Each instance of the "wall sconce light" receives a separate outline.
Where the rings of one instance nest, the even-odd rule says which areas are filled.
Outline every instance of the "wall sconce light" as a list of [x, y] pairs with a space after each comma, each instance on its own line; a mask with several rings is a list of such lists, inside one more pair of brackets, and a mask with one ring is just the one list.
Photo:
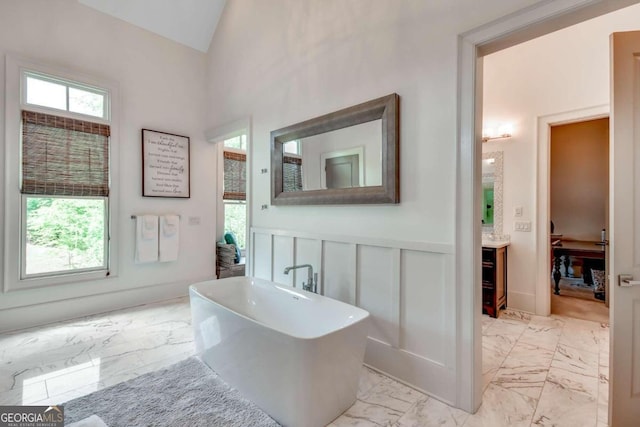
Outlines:
[[490, 140], [508, 138], [512, 137], [513, 131], [513, 124], [503, 124], [495, 127], [491, 127], [483, 128], [482, 137], [482, 141], [486, 142]]

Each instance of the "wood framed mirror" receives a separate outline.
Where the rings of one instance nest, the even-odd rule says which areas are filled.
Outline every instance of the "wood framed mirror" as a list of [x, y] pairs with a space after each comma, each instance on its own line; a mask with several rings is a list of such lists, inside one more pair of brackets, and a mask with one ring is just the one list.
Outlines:
[[399, 96], [395, 93], [283, 128], [271, 132], [271, 204], [276, 205], [314, 205], [373, 204], [399, 203]]

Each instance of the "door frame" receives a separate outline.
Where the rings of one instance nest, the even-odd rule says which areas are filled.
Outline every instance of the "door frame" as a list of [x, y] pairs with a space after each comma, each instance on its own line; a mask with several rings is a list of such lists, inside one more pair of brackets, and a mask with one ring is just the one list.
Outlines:
[[549, 238], [550, 230], [550, 168], [551, 130], [552, 126], [562, 125], [610, 117], [610, 106], [606, 104], [561, 113], [542, 116], [538, 117], [537, 124], [537, 178], [536, 183], [537, 187], [536, 204], [536, 248], [535, 252], [537, 261], [536, 275], [535, 314], [543, 316], [550, 315], [551, 292], [549, 283], [551, 269], [550, 256], [550, 242]]
[[219, 179], [223, 176], [223, 141], [242, 134], [246, 134], [246, 169], [247, 173], [246, 177], [246, 230], [245, 234], [246, 238], [245, 256], [246, 260], [245, 275], [252, 271], [253, 257], [249, 256], [251, 253], [251, 244], [250, 231], [252, 224], [252, 206], [251, 202], [252, 188], [252, 166], [253, 162], [252, 147], [252, 121], [250, 116], [233, 121], [214, 128], [209, 129], [204, 132], [206, 141], [210, 143], [217, 144], [215, 165], [216, 165], [217, 186], [215, 194], [216, 200], [216, 239], [219, 239], [224, 233], [224, 203], [222, 199], [223, 191], [223, 179]]
[[481, 403], [482, 394], [481, 292], [477, 285], [481, 279], [481, 219], [480, 205], [481, 201], [482, 56], [520, 43], [639, 2], [639, 0], [557, 0], [543, 1], [458, 35], [457, 124], [456, 155], [456, 234], [455, 239], [456, 327], [456, 403], [458, 407], [472, 413], [476, 412]]

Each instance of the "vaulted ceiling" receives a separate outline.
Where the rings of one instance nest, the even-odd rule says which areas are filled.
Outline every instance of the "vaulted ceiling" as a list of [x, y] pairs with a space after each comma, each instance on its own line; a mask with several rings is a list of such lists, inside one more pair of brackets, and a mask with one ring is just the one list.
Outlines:
[[80, 3], [172, 40], [206, 53], [227, 0], [78, 0]]

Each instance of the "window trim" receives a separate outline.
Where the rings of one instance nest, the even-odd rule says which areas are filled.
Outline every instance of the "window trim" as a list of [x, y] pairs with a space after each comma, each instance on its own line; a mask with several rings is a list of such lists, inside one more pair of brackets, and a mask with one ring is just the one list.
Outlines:
[[[23, 57], [7, 55], [5, 81], [5, 161], [4, 184], [5, 195], [4, 220], [4, 254], [3, 258], [4, 292], [18, 291], [28, 289], [84, 282], [88, 284], [102, 284], [104, 279], [118, 277], [119, 241], [113, 237], [119, 235], [119, 162], [119, 154], [118, 87], [116, 83], [103, 79], [99, 79], [77, 71], [45, 65]], [[26, 219], [26, 212], [22, 207], [22, 195], [20, 191], [21, 147], [19, 141], [21, 130], [21, 113], [23, 109], [61, 116], [93, 121], [97, 123], [108, 123], [111, 129], [110, 146], [110, 191], [107, 204], [108, 213], [107, 218], [107, 234], [104, 245], [108, 245], [107, 258], [107, 268], [96, 271], [77, 270], [37, 277], [22, 278], [22, 224]], [[110, 121], [98, 117], [24, 103], [23, 79], [26, 72], [58, 77], [64, 81], [76, 82], [82, 90], [84, 86], [103, 89], [107, 95]]]

